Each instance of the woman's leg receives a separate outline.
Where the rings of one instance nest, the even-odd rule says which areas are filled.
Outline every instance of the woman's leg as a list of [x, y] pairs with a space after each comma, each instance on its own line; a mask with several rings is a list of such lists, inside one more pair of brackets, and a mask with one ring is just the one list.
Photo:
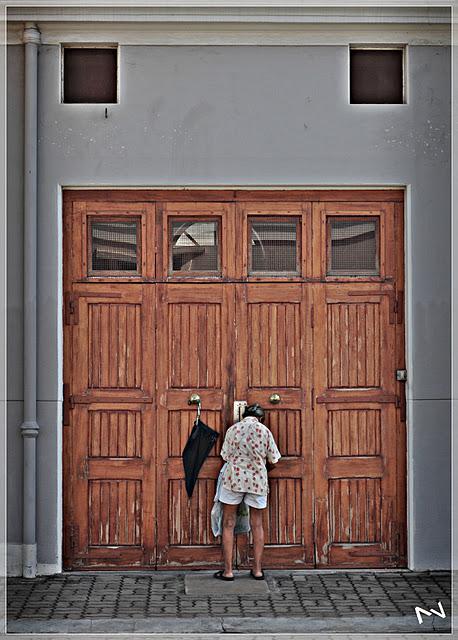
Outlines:
[[234, 528], [236, 520], [236, 516], [238, 505], [223, 504], [223, 525], [222, 542], [223, 548], [224, 570], [223, 575], [227, 577], [233, 577], [232, 561], [234, 537]]
[[262, 558], [264, 547], [264, 533], [262, 519], [263, 510], [256, 508], [250, 506], [250, 522], [253, 540], [253, 572], [255, 576], [262, 576]]

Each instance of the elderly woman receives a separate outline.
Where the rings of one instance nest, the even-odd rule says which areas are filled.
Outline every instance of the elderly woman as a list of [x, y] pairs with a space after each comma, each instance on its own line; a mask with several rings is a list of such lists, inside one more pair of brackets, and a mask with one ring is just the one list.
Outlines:
[[264, 535], [261, 511], [267, 507], [267, 496], [269, 491], [266, 464], [275, 464], [281, 456], [271, 432], [261, 421], [264, 417], [264, 410], [257, 404], [246, 406], [242, 419], [227, 430], [221, 452], [221, 456], [227, 463], [219, 499], [223, 504], [223, 532], [222, 537], [224, 569], [215, 573], [213, 577], [229, 581], [233, 581], [232, 561], [234, 530], [238, 505], [244, 500], [245, 504], [250, 507], [250, 522], [253, 540], [254, 563], [250, 573], [251, 577], [258, 580], [263, 580], [262, 559], [264, 544]]

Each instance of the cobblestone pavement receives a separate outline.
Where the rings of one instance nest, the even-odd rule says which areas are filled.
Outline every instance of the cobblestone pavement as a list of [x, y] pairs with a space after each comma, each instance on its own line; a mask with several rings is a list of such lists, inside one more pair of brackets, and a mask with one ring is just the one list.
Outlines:
[[441, 602], [446, 612], [450, 613], [451, 577], [449, 572], [427, 572], [421, 573], [405, 571], [350, 572], [265, 571], [270, 592], [259, 596], [234, 595], [198, 597], [184, 594], [184, 572], [126, 573], [73, 573], [42, 577], [31, 580], [12, 578], [8, 580], [8, 620], [36, 620], [141, 619], [159, 617], [188, 618], [223, 616], [281, 618], [289, 617], [338, 618], [356, 617], [361, 618], [415, 616], [414, 607], [420, 606], [428, 610]]

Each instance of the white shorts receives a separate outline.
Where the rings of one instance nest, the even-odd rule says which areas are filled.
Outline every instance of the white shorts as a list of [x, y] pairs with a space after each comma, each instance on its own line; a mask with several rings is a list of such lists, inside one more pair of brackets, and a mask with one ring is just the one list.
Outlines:
[[219, 498], [220, 502], [226, 504], [235, 505], [240, 504], [243, 500], [247, 506], [253, 507], [259, 509], [264, 509], [267, 505], [267, 496], [244, 492], [240, 492], [234, 491], [221, 487]]

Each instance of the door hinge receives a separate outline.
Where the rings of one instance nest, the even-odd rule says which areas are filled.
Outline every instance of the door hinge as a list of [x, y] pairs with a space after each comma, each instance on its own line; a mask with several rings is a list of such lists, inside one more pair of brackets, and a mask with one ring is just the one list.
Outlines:
[[70, 393], [70, 386], [68, 383], [64, 383], [63, 386], [63, 426], [70, 426], [70, 410], [74, 409], [74, 401], [73, 397]]
[[397, 324], [401, 324], [403, 323], [404, 301], [404, 292], [402, 291], [398, 291], [395, 300], [395, 308], [396, 320]]
[[70, 548], [73, 553], [78, 548], [79, 530], [79, 526], [72, 523], [69, 526], [69, 528]]
[[406, 403], [405, 392], [406, 391], [402, 390], [400, 395], [396, 395], [396, 408], [400, 409], [400, 413], [399, 416], [400, 422], [406, 422]]
[[74, 325], [78, 324], [78, 297], [71, 293], [67, 293], [65, 296], [65, 323], [68, 325]]

